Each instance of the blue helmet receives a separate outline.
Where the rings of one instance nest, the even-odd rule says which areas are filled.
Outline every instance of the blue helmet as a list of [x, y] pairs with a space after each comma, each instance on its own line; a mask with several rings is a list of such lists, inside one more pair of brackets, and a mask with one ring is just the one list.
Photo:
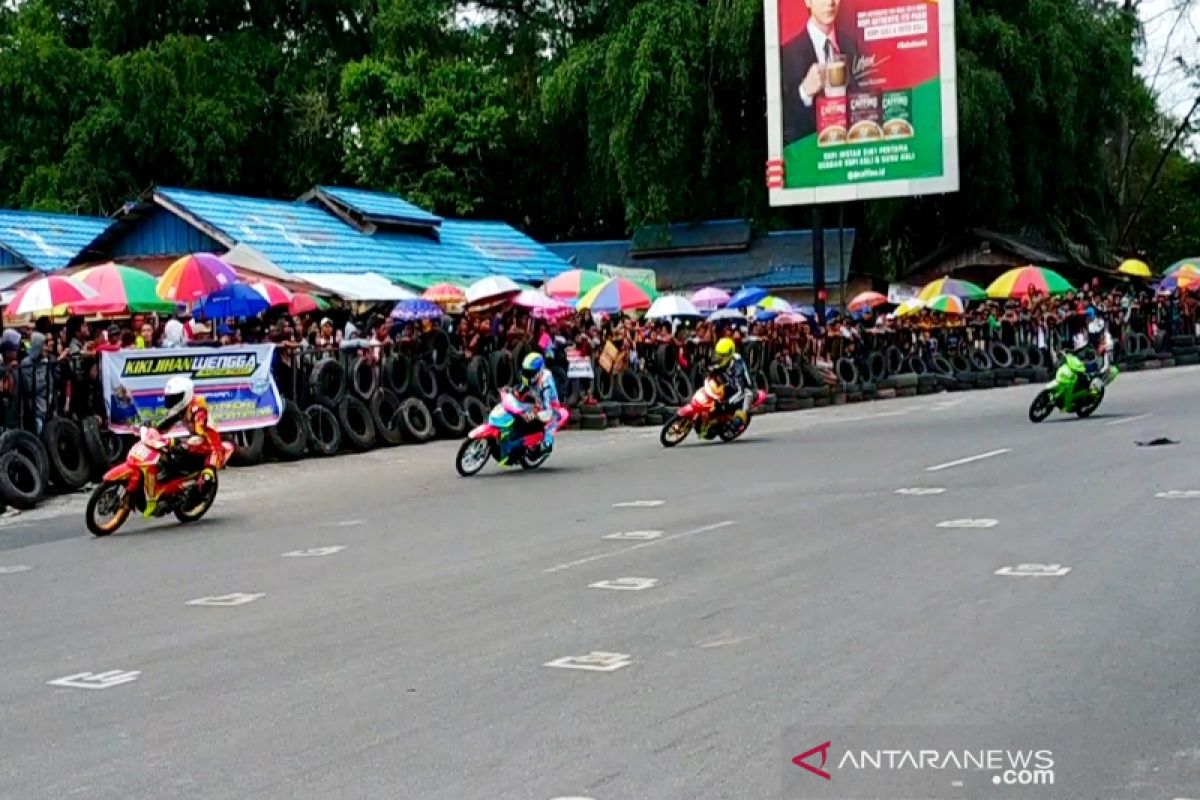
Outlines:
[[521, 374], [524, 382], [529, 383], [535, 380], [541, 373], [545, 367], [545, 362], [543, 357], [537, 353], [530, 353], [524, 359], [521, 366]]
[[1086, 319], [1090, 322], [1096, 318], [1097, 313], [1094, 307], [1089, 306], [1086, 310], [1085, 315]]

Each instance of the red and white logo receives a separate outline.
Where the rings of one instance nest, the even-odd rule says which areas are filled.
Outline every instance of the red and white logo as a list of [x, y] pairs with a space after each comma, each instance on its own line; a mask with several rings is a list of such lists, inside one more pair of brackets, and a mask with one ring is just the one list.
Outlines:
[[[823, 769], [826, 763], [828, 751], [831, 745], [831, 740], [826, 742], [798, 755], [792, 759], [792, 763], [799, 767], [827, 780], [831, 780], [831, 775]], [[820, 752], [820, 763], [819, 767], [807, 763], [805, 759], [813, 756]]]

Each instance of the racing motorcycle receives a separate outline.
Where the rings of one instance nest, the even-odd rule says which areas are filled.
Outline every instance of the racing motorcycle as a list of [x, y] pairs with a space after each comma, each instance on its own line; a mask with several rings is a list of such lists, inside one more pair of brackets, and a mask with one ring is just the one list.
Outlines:
[[[739, 409], [720, 407], [724, 397], [725, 385], [710, 376], [693, 395], [690, 401], [665, 423], [660, 434], [660, 441], [665, 448], [673, 447], [686, 439], [689, 433], [694, 429], [702, 439], [711, 440], [718, 437], [725, 442], [733, 441], [742, 435], [749, 426], [750, 418], [740, 427], [734, 424], [734, 414]], [[766, 403], [767, 392], [759, 390], [752, 401], [751, 411]]]
[[[537, 469], [551, 456], [552, 446], [544, 446], [545, 427], [557, 417], [560, 429], [569, 417], [569, 411], [559, 403], [536, 414], [529, 411], [507, 388], [501, 391], [501, 400], [490, 413], [487, 421], [471, 430], [459, 450], [456, 460], [456, 469], [462, 477], [474, 476], [492, 459], [510, 465], [518, 464], [524, 469]], [[536, 429], [524, 434], [515, 433], [519, 419], [529, 423], [540, 422]]]
[[1038, 423], [1045, 420], [1056, 407], [1068, 415], [1073, 413], [1082, 418], [1086, 418], [1096, 411], [1105, 396], [1105, 387], [1118, 377], [1119, 370], [1111, 364], [1104, 366], [1092, 380], [1076, 380], [1081, 376], [1086, 376], [1087, 370], [1085, 362], [1072, 353], [1066, 353], [1062, 364], [1058, 369], [1054, 380], [1048, 383], [1034, 399], [1029, 409], [1028, 415], [1031, 422]]
[[[139, 433], [139, 440], [129, 451], [124, 462], [110, 469], [93, 492], [87, 504], [86, 523], [90, 532], [98, 537], [107, 536], [120, 528], [133, 510], [143, 514], [147, 506], [146, 484], [152, 476], [158, 504], [151, 516], [157, 518], [172, 512], [182, 524], [197, 521], [207, 513], [215, 501], [219, 484], [215, 476], [201, 484], [199, 478], [205, 464], [198, 458], [190, 458], [182, 472], [178, 467], [165, 469], [164, 460], [171, 441], [156, 429], [143, 426]], [[225, 442], [217, 456], [217, 469], [223, 468], [234, 450], [233, 443]]]

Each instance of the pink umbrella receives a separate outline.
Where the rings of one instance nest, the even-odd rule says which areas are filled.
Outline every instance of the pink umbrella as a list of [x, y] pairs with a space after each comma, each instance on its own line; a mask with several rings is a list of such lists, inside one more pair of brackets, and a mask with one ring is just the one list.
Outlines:
[[731, 299], [731, 295], [724, 290], [714, 287], [706, 287], [695, 292], [691, 297], [691, 301], [698, 309], [705, 310], [716, 310], [724, 306]]
[[517, 295], [513, 301], [515, 305], [530, 309], [556, 310], [565, 308], [570, 309], [568, 305], [537, 291], [531, 290], [524, 290]]

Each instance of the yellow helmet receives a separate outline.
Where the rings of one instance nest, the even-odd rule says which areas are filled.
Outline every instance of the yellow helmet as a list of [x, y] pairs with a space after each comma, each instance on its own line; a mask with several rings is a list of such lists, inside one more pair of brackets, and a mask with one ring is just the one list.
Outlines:
[[732, 338], [724, 337], [717, 342], [715, 348], [715, 358], [718, 365], [724, 367], [730, 363], [736, 353], [736, 346]]

